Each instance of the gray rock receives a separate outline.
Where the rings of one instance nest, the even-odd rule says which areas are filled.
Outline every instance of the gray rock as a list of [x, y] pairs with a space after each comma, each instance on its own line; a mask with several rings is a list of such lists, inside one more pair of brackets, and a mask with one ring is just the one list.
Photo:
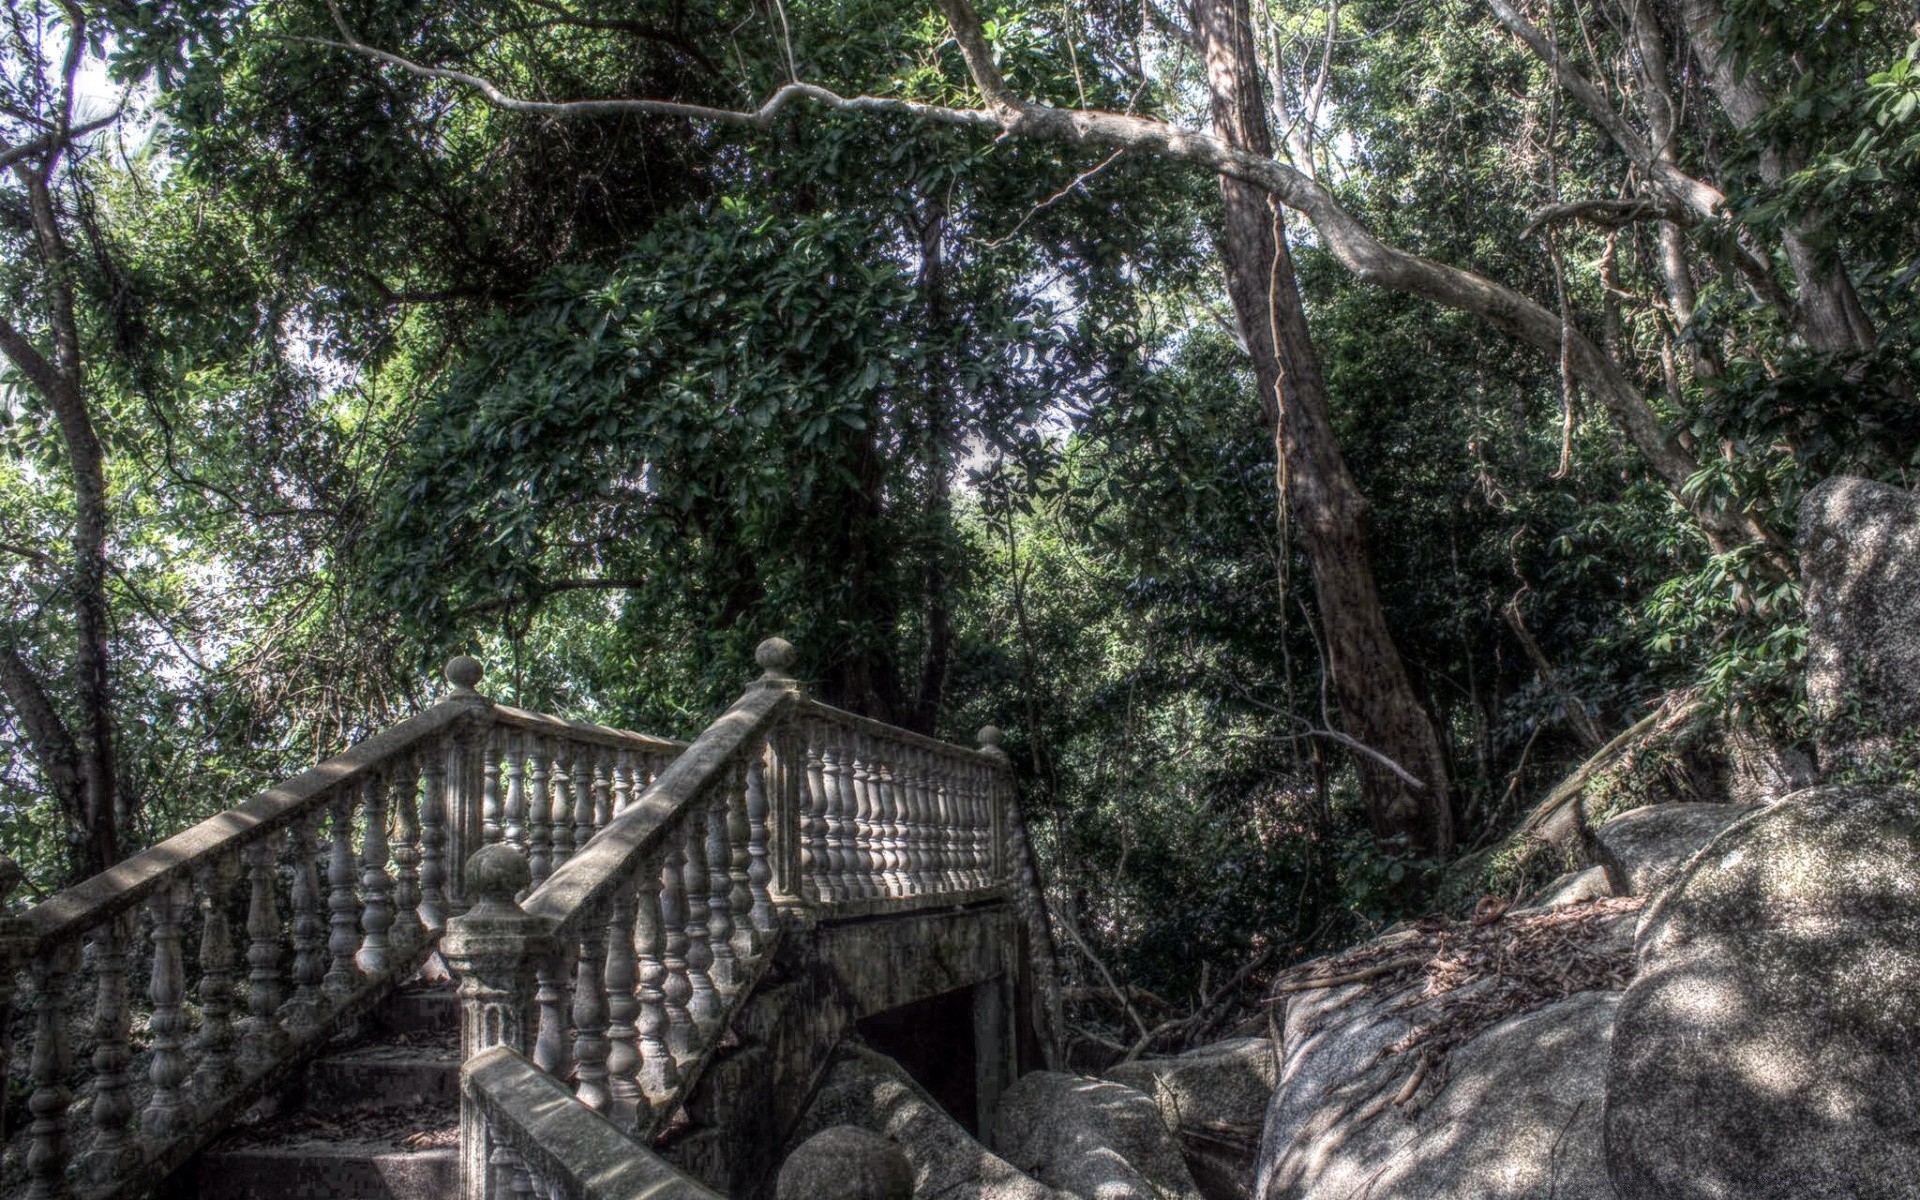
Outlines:
[[[913, 1195], [951, 1200], [1074, 1200], [1031, 1178], [988, 1150], [938, 1107], [892, 1059], [857, 1046], [831, 1070], [793, 1137], [796, 1142], [834, 1125], [854, 1125], [891, 1139], [899, 1147], [913, 1170]], [[822, 1193], [822, 1200], [839, 1193]]]
[[1615, 893], [1604, 866], [1593, 866], [1559, 876], [1526, 901], [1524, 907], [1556, 907], [1612, 897]]
[[1674, 803], [1650, 805], [1629, 811], [1604, 823], [1595, 833], [1598, 856], [1616, 895], [1650, 896], [1722, 830], [1753, 809], [1749, 807], [1707, 803]]
[[843, 1125], [826, 1128], [803, 1143], [790, 1155], [780, 1169], [776, 1190], [777, 1200], [820, 1200], [833, 1196], [845, 1200], [913, 1200], [913, 1172], [903, 1151], [891, 1140], [860, 1127]]
[[1883, 1200], [1920, 1195], [1920, 1109], [1913, 1084], [1920, 1070], [1920, 794], [1894, 789], [1831, 787], [1801, 792], [1728, 828], [1696, 857], [1642, 919], [1637, 974], [1622, 1002], [1607, 1074], [1606, 1135], [1609, 1170], [1621, 1200]]
[[1796, 537], [1809, 630], [1806, 672], [1809, 701], [1817, 725], [1820, 766], [1829, 777], [1838, 768], [1861, 766], [1886, 753], [1898, 735], [1920, 724], [1920, 499], [1906, 490], [1853, 477], [1834, 477], [1811, 489], [1801, 506]]
[[993, 1134], [993, 1147], [1015, 1166], [1053, 1187], [1092, 1200], [1202, 1200], [1154, 1100], [1136, 1089], [1111, 1081], [1043, 1071], [1026, 1075], [1002, 1096]]
[[1811, 757], [1800, 747], [1774, 743], [1751, 730], [1730, 728], [1722, 731], [1720, 742], [1726, 765], [1725, 770], [1727, 799], [1734, 804], [1747, 805], [1772, 803], [1792, 793], [1817, 784], [1818, 776]]
[[1381, 1062], [1374, 1049], [1395, 1037], [1405, 1023], [1382, 1012], [1386, 1004], [1362, 999], [1351, 1017], [1318, 1028], [1297, 1054], [1290, 1036], [1288, 1063], [1269, 1115], [1255, 1195], [1267, 1200], [1505, 1200], [1616, 1200], [1606, 1174], [1601, 1136], [1602, 1096], [1610, 1030], [1619, 995], [1589, 991], [1499, 1023], [1451, 1052], [1447, 1083], [1424, 1109], [1411, 1116], [1392, 1102], [1411, 1065], [1403, 1058]]
[[1197, 1185], [1208, 1195], [1250, 1196], [1263, 1117], [1277, 1081], [1279, 1056], [1275, 1042], [1265, 1037], [1241, 1037], [1210, 1044], [1177, 1056], [1124, 1064], [1108, 1071], [1105, 1077], [1139, 1090], [1154, 1100], [1167, 1127], [1173, 1132]]

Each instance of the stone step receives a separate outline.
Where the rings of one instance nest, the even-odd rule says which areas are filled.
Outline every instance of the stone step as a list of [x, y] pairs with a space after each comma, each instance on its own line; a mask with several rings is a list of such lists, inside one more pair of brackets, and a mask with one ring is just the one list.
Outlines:
[[426, 1200], [458, 1194], [458, 1153], [454, 1148], [407, 1150], [389, 1142], [313, 1140], [212, 1150], [201, 1156], [197, 1176], [198, 1200], [385, 1200]]
[[356, 1109], [431, 1108], [454, 1114], [458, 1107], [458, 1065], [453, 1047], [372, 1044], [315, 1059], [308, 1071], [303, 1108], [314, 1114], [333, 1114]]
[[377, 1030], [393, 1034], [436, 1032], [458, 1037], [460, 1011], [456, 991], [450, 987], [411, 987], [395, 992], [384, 1000], [373, 1014], [372, 1024]]

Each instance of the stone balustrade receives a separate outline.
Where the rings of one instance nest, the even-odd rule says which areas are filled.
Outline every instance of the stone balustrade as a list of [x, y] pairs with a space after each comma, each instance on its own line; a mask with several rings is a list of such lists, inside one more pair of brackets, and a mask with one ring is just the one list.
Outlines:
[[[563, 864], [674, 759], [684, 744], [496, 706], [476, 692], [481, 665], [460, 657], [447, 666], [451, 695], [427, 711], [0, 924], [0, 1055], [12, 1056], [15, 1039], [28, 1039], [31, 1082], [27, 1198], [104, 1200], [143, 1194], [425, 960], [453, 914], [466, 908], [458, 864], [478, 845], [504, 840], [548, 873]], [[70, 1086], [76, 1061], [92, 1068], [80, 1096]], [[24, 997], [10, 994], [22, 969], [33, 984]]]
[[[468, 864], [466, 878], [477, 904], [451, 923], [441, 950], [461, 982], [463, 1060], [472, 1063], [502, 1047], [525, 1056], [580, 1105], [642, 1141], [661, 1129], [723, 1027], [730, 1008], [750, 992], [787, 923], [1001, 899], [1008, 887], [1009, 774], [992, 729], [982, 751], [954, 746], [813, 702], [790, 675], [793, 648], [774, 638], [758, 649], [762, 677], [645, 788], [620, 805], [599, 833], [541, 878], [542, 840], [519, 833], [504, 805], [505, 845], [483, 847]], [[541, 1191], [516, 1136], [470, 1088], [462, 1095], [462, 1200], [486, 1200]]]

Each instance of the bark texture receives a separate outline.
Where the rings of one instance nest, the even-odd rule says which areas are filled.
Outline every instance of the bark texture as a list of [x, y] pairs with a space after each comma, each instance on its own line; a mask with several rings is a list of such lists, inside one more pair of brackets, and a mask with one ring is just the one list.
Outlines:
[[[1436, 729], [1416, 694], [1385, 620], [1371, 566], [1369, 543], [1370, 505], [1353, 480], [1335, 438], [1324, 382], [1313, 348], [1281, 220], [1264, 190], [1240, 179], [1222, 178], [1225, 225], [1221, 249], [1230, 293], [1253, 365], [1263, 408], [1276, 440], [1278, 485], [1310, 565], [1335, 695], [1349, 734], [1398, 763], [1423, 784], [1415, 789], [1368, 755], [1354, 755], [1372, 828], [1378, 837], [1404, 835], [1417, 849], [1445, 856], [1455, 840], [1447, 772]], [[1207, 66], [1214, 131], [1228, 146], [1268, 158], [1274, 152], [1257, 70], [1246, 0], [1193, 0], [1192, 27]]]

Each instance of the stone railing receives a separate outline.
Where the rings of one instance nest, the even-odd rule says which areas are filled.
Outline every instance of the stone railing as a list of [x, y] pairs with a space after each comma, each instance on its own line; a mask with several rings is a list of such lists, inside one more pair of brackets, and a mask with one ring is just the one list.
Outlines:
[[510, 1048], [499, 1045], [464, 1064], [461, 1092], [483, 1115], [497, 1147], [490, 1163], [497, 1176], [496, 1191], [511, 1192], [522, 1175], [532, 1186], [532, 1195], [553, 1200], [725, 1200], [719, 1194], [687, 1177], [593, 1109], [574, 1100], [561, 1083]]
[[[484, 846], [466, 865], [472, 911], [451, 922], [441, 950], [461, 983], [463, 1060], [472, 1065], [500, 1046], [525, 1055], [558, 1087], [642, 1143], [662, 1129], [724, 1027], [729, 1008], [749, 993], [789, 921], [865, 915], [1007, 897], [1010, 883], [1032, 884], [1029, 863], [1012, 879], [1008, 863], [1024, 853], [1017, 829], [1010, 830], [1010, 779], [997, 730], [983, 730], [984, 750], [968, 750], [812, 702], [788, 673], [793, 648], [773, 638], [756, 653], [765, 674], [588, 843], [539, 883], [528, 858], [505, 846]], [[460, 1111], [463, 1200], [536, 1194], [565, 1164], [530, 1165], [521, 1134], [502, 1126], [500, 1114], [468, 1082]]]
[[[484, 843], [508, 842], [544, 874], [563, 864], [682, 751], [683, 744], [496, 706], [475, 691], [481, 665], [462, 657], [448, 664], [449, 697], [421, 714], [0, 924], [0, 1063], [12, 1062], [16, 1040], [27, 1039], [32, 1087], [26, 1163], [29, 1200], [105, 1199], [143, 1194], [422, 964], [467, 894], [457, 866]], [[74, 1120], [73, 1066], [77, 1047], [90, 1065], [82, 1120]], [[13, 1014], [15, 980], [23, 970], [31, 977], [31, 1010]]]

